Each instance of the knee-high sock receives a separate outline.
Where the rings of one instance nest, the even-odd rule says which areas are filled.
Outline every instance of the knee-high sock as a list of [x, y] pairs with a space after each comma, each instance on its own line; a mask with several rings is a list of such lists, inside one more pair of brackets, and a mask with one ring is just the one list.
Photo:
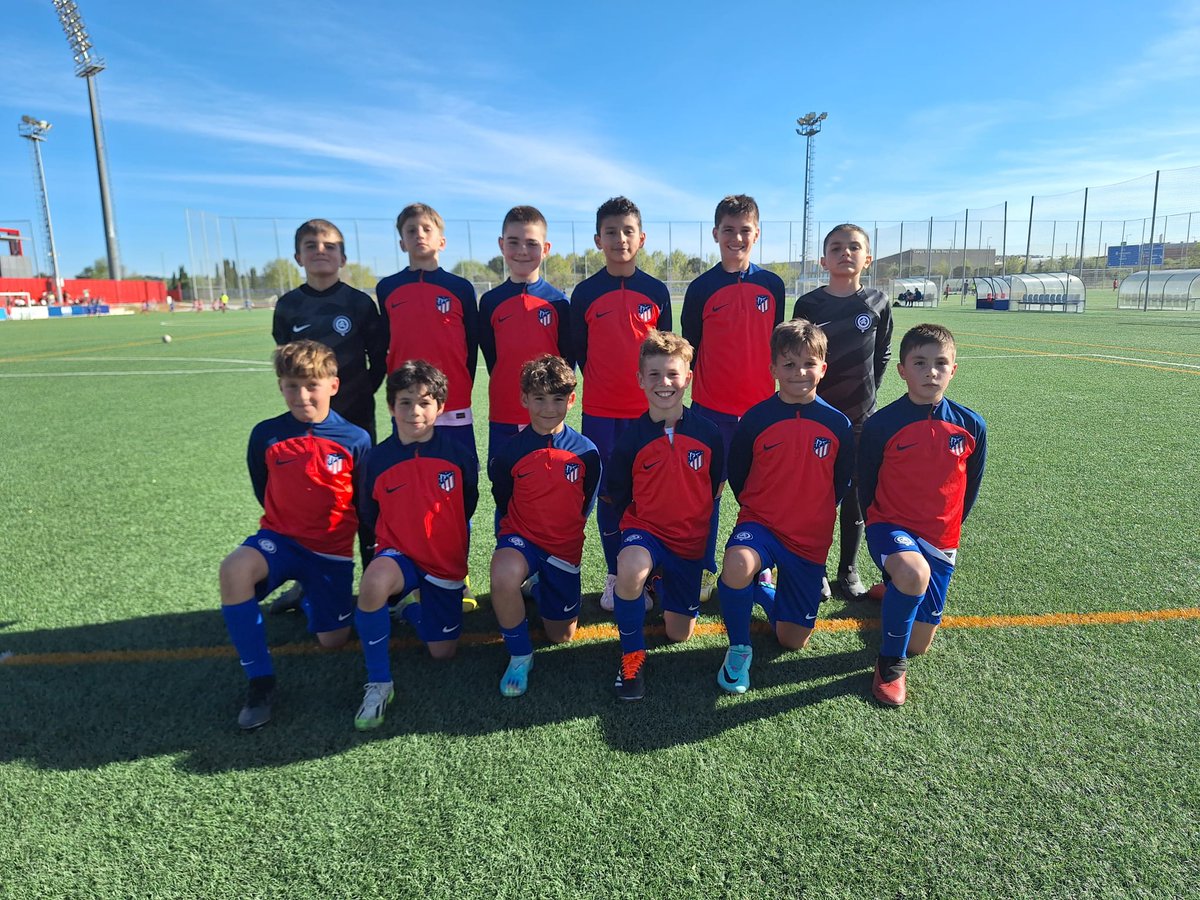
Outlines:
[[238, 604], [222, 605], [222, 613], [232, 642], [237, 650], [243, 670], [248, 678], [268, 676], [273, 674], [273, 664], [267, 644], [264, 624], [258, 602], [254, 598]]
[[510, 629], [500, 628], [500, 632], [510, 656], [525, 656], [534, 653], [530, 637], [528, 620], [526, 617], [518, 625]]
[[838, 575], [844, 572], [850, 567], [856, 565], [857, 554], [865, 533], [865, 526], [856, 490], [853, 484], [843, 498], [840, 509], [840, 533]]
[[924, 595], [915, 596], [902, 593], [893, 583], [888, 583], [881, 605], [881, 629], [882, 633], [880, 655], [884, 656], [905, 657], [915, 617]]
[[644, 625], [645, 619], [644, 591], [634, 598], [627, 599], [614, 592], [615, 606], [614, 615], [618, 628], [622, 654], [645, 649]]
[[386, 682], [391, 680], [389, 641], [391, 633], [390, 611], [386, 605], [372, 612], [356, 609], [355, 618], [355, 626], [359, 636], [366, 665], [368, 682]]
[[740, 589], [732, 589], [722, 579], [718, 584], [718, 593], [721, 611], [731, 645], [750, 645], [750, 627], [754, 598], [754, 586], [750, 585]]
[[599, 498], [596, 504], [596, 519], [606, 563], [608, 574], [616, 574], [616, 559], [620, 549], [621, 541], [619, 519], [615, 507], [609, 502]]

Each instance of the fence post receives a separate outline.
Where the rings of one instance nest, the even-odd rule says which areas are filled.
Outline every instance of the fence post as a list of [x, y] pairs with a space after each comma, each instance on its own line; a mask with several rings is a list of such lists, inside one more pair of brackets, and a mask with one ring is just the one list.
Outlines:
[[1030, 253], [1032, 225], [1035, 196], [1031, 195], [1029, 218], [1027, 236], [1027, 242], [1022, 274], [1028, 274], [1028, 269]]
[[1147, 264], [1147, 274], [1145, 282], [1145, 290], [1143, 311], [1148, 310], [1148, 303], [1150, 284], [1150, 277], [1152, 272], [1153, 258], [1154, 229], [1156, 214], [1160, 171], [1156, 171], [1154, 191], [1152, 207], [1152, 214], [1150, 222], [1150, 235], [1149, 250]]

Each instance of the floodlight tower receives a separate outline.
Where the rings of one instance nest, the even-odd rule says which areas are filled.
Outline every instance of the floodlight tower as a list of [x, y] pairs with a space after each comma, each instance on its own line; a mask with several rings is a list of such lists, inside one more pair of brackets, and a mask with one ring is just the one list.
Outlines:
[[57, 255], [55, 245], [44, 171], [40, 149], [40, 143], [45, 140], [45, 135], [53, 126], [49, 123], [27, 115], [22, 117], [21, 123], [18, 127], [20, 136], [30, 141], [35, 161], [40, 191], [41, 208], [46, 232], [48, 250], [54, 282], [54, 293], [57, 300], [60, 296], [61, 282]]
[[801, 260], [802, 264], [801, 277], [805, 277], [807, 273], [807, 251], [810, 237], [811, 209], [811, 189], [813, 165], [812, 148], [812, 138], [821, 131], [822, 123], [828, 116], [827, 112], [810, 112], [796, 120], [797, 128], [796, 133], [806, 138], [806, 163], [805, 172]]
[[121, 267], [108, 180], [106, 155], [95, 76], [106, 67], [104, 60], [91, 54], [92, 44], [80, 13], [74, 0], [52, 0], [64, 32], [71, 48], [76, 66], [75, 75], [86, 80], [87, 84], [93, 131], [106, 242], [109, 277], [116, 280], [121, 280]]

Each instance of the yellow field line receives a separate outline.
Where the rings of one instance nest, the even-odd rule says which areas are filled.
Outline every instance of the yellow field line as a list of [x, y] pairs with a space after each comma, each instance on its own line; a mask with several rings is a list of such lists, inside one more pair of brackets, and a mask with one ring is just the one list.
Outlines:
[[[1127, 611], [999, 616], [947, 616], [942, 620], [941, 628], [1039, 628], [1129, 624], [1162, 621], [1200, 619], [1200, 607], [1143, 611]], [[223, 645], [210, 647], [17, 654], [0, 659], [0, 665], [22, 666], [157, 662], [235, 657], [233, 647]], [[816, 630], [837, 632], [879, 628], [879, 619], [830, 618], [819, 620]], [[592, 641], [617, 639], [616, 627], [610, 623], [579, 627], [576, 640]], [[278, 645], [271, 648], [273, 655], [310, 655], [327, 652], [314, 643], [306, 642]], [[469, 632], [462, 635], [459, 642], [470, 645], [488, 645], [502, 643], [496, 633]], [[702, 636], [720, 636], [725, 630], [722, 622], [697, 623], [696, 634]], [[393, 638], [390, 646], [395, 649], [415, 648], [420, 642], [415, 638]], [[769, 634], [767, 623], [755, 621], [752, 628], [759, 634]], [[352, 642], [335, 652], [358, 651], [358, 645]], [[662, 635], [664, 627], [655, 624], [647, 629], [652, 634]]]
[[1102, 344], [1065, 340], [1042, 338], [1031, 339], [1027, 337], [996, 334], [965, 332], [956, 331], [955, 336], [962, 335], [1025, 342], [1056, 344], [1094, 349], [1117, 350], [1128, 352], [1151, 353], [1170, 355], [1177, 355], [1194, 358], [1200, 358], [1200, 354], [1186, 352]]
[[[88, 347], [69, 350], [60, 350], [9, 357], [0, 357], [0, 363], [8, 363], [60, 358], [83, 354], [158, 345], [162, 340], [159, 338]], [[258, 329], [243, 328], [218, 332], [207, 332], [203, 334], [183, 336], [175, 339], [175, 342], [192, 341], [209, 338], [259, 333]]]
[[[1180, 374], [1200, 375], [1200, 369], [1192, 369], [1177, 368], [1167, 361], [1162, 365], [1124, 360], [1111, 359], [1100, 356], [1069, 354], [1019, 348], [960, 342], [959, 346], [974, 349], [987, 349], [1010, 353], [1054, 358], [1150, 369]], [[1175, 365], [1187, 365], [1182, 363]]]

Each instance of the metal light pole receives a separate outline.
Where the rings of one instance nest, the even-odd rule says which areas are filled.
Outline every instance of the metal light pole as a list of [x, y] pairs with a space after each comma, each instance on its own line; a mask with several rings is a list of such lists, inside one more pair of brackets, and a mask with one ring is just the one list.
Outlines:
[[55, 244], [46, 183], [40, 148], [40, 143], [45, 140], [46, 133], [52, 128], [51, 124], [43, 120], [37, 120], [30, 116], [23, 116], [19, 129], [20, 136], [29, 140], [32, 146], [40, 185], [40, 196], [43, 218], [47, 234], [48, 250], [54, 282], [54, 293], [56, 301], [61, 297], [62, 284]]
[[109, 188], [106, 156], [95, 76], [106, 67], [104, 60], [91, 54], [92, 44], [76, 4], [73, 0], [52, 0], [73, 55], [76, 66], [75, 75], [86, 80], [88, 92], [93, 131], [110, 279], [120, 280], [122, 276], [115, 224]]
[[827, 112], [817, 113], [811, 112], [796, 120], [798, 127], [795, 132], [806, 139], [806, 156], [801, 254], [801, 278], [807, 277], [807, 252], [810, 236], [811, 204], [811, 189], [813, 162], [812, 155], [812, 138], [821, 131], [822, 123], [827, 117]]

